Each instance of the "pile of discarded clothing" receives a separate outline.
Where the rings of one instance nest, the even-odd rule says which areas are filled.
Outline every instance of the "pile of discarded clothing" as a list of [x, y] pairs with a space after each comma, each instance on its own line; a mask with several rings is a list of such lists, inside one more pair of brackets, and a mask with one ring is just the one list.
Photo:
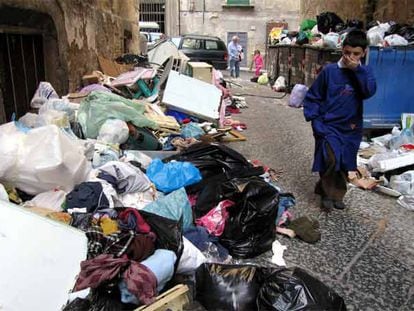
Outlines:
[[414, 125], [412, 121], [413, 114], [402, 114], [402, 130], [395, 126], [390, 133], [381, 136], [372, 138], [370, 142], [362, 142], [360, 148], [358, 155], [358, 172], [350, 172], [349, 178], [352, 184], [360, 188], [368, 190], [375, 190], [394, 197], [398, 198], [398, 204], [409, 210], [414, 210]]
[[340, 48], [343, 41], [348, 33], [353, 30], [358, 29], [367, 31], [367, 36], [371, 45], [376, 46], [406, 46], [414, 43], [414, 25], [402, 24], [391, 21], [382, 23], [378, 21], [371, 22], [364, 27], [363, 21], [354, 19], [349, 19], [345, 21], [334, 12], [323, 12], [314, 19], [305, 19], [301, 22], [299, 31], [291, 31], [279, 27], [275, 27], [270, 31], [268, 41], [270, 45], [285, 44], [302, 45], [307, 44], [318, 47], [334, 49]]

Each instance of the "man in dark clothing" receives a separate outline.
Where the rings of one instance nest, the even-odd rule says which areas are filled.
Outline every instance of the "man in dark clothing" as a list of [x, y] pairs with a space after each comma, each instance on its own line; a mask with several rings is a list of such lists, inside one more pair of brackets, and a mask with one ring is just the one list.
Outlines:
[[376, 90], [376, 81], [369, 67], [362, 65], [360, 61], [365, 55], [368, 42], [365, 32], [354, 30], [349, 33], [343, 42], [342, 57], [338, 63], [327, 65], [318, 76], [316, 80], [309, 90], [304, 101], [304, 113], [306, 121], [311, 121], [313, 131], [315, 139], [315, 149], [313, 171], [320, 173], [320, 179], [315, 188], [315, 193], [320, 194], [322, 198], [321, 205], [323, 209], [345, 209], [343, 198], [347, 190], [347, 172], [356, 170], [356, 157], [362, 137], [363, 115], [363, 100], [373, 96]]

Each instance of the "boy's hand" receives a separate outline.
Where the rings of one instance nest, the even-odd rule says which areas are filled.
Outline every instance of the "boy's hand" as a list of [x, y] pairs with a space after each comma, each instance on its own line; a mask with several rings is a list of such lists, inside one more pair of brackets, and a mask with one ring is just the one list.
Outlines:
[[350, 57], [346, 55], [343, 56], [345, 66], [349, 69], [354, 70], [359, 66], [359, 62], [354, 60]]

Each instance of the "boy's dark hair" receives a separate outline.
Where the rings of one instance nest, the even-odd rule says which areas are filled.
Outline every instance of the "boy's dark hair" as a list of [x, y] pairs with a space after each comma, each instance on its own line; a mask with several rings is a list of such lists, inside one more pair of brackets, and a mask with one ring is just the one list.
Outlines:
[[365, 32], [361, 30], [351, 30], [347, 35], [342, 44], [342, 46], [360, 47], [364, 50], [367, 48], [368, 44], [368, 40]]

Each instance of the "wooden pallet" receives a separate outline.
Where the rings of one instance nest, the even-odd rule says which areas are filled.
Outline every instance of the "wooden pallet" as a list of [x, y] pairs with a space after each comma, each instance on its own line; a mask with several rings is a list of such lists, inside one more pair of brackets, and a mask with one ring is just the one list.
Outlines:
[[158, 296], [154, 302], [150, 305], [141, 306], [134, 311], [183, 311], [183, 306], [189, 303], [188, 291], [189, 291], [188, 286], [181, 284], [176, 286], [162, 294]]

